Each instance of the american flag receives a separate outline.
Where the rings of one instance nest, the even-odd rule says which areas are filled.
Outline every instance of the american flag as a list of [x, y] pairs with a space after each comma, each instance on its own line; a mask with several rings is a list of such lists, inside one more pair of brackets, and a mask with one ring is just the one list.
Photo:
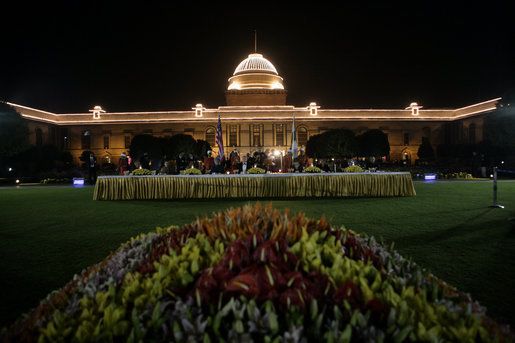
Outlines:
[[218, 147], [219, 151], [219, 155], [222, 160], [224, 157], [224, 150], [223, 141], [222, 128], [220, 116], [220, 113], [218, 116], [218, 122], [216, 131], [215, 142]]

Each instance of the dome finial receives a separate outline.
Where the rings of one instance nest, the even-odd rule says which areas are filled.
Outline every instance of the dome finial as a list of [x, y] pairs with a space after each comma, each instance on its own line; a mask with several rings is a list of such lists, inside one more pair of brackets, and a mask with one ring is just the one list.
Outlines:
[[254, 30], [254, 48], [255, 46], [254, 52], [257, 53], [257, 30]]

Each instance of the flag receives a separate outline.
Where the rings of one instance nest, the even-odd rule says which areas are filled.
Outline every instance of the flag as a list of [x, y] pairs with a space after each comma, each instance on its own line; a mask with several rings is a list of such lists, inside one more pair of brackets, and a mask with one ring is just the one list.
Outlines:
[[295, 115], [293, 114], [292, 133], [292, 141], [291, 146], [292, 158], [296, 158], [297, 157], [298, 149], [296, 133], [295, 122]]
[[220, 113], [218, 116], [218, 122], [216, 131], [215, 142], [217, 146], [218, 146], [220, 159], [223, 159], [224, 157], [224, 150], [223, 141], [222, 128], [220, 116]]

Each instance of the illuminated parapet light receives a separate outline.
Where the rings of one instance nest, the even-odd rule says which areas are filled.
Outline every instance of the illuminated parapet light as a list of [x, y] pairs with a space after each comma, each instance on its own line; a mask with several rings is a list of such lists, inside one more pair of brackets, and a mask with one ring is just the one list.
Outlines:
[[94, 108], [88, 111], [93, 113], [93, 119], [101, 119], [101, 114], [106, 113], [106, 111], [101, 108], [103, 107], [96, 105], [98, 106], [94, 106]]

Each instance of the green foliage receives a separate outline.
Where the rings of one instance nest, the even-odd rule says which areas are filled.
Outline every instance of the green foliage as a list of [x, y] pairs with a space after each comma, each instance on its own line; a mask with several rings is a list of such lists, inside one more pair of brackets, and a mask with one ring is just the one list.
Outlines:
[[247, 170], [247, 174], [265, 174], [266, 172], [266, 170], [258, 167], [253, 167]]
[[181, 171], [180, 174], [185, 175], [201, 175], [202, 173], [199, 169], [192, 167]]
[[162, 155], [162, 147], [159, 138], [153, 136], [148, 134], [140, 134], [142, 135], [137, 135], [132, 138], [129, 150], [130, 150], [130, 154], [134, 160], [138, 161], [147, 152], [149, 159], [160, 159]]
[[364, 169], [358, 165], [352, 165], [345, 168], [344, 167], [344, 172], [351, 173], [359, 173], [364, 172]]
[[197, 147], [197, 142], [191, 135], [181, 134], [177, 134], [170, 137], [161, 138], [160, 140], [163, 150], [163, 152], [167, 159], [177, 159], [181, 153], [188, 155], [196, 156], [198, 148]]
[[360, 156], [367, 157], [376, 157], [389, 156], [390, 152], [390, 146], [388, 140], [388, 136], [381, 130], [377, 129], [373, 129], [365, 132], [359, 136], [357, 138], [359, 145], [359, 152]]
[[509, 341], [514, 338], [507, 328], [498, 325], [485, 316], [484, 311], [465, 294], [458, 291], [395, 252], [392, 247], [384, 247], [371, 237], [361, 236], [349, 230], [331, 227], [325, 219], [311, 220], [300, 214], [293, 215], [257, 205], [229, 210], [178, 228], [159, 229], [156, 233], [142, 235], [125, 244], [101, 263], [86, 270], [61, 290], [53, 294], [14, 330], [4, 333], [6, 340], [18, 341], [21, 333], [26, 340], [51, 341], [267, 341], [371, 341], [375, 342], [430, 341]]
[[322, 170], [319, 168], [315, 166], [310, 166], [303, 169], [304, 174], [305, 173], [322, 173]]
[[433, 161], [435, 158], [435, 154], [432, 146], [428, 138], [426, 137], [422, 137], [422, 142], [420, 146], [419, 147], [417, 154], [420, 160], [430, 162], [428, 161]]
[[306, 154], [311, 157], [316, 158], [347, 158], [355, 156], [358, 154], [358, 142], [353, 132], [346, 129], [333, 129], [318, 135], [311, 136], [306, 145]]
[[455, 172], [457, 173], [439, 174], [439, 178], [442, 179], [455, 179], [470, 180], [475, 178], [469, 173], [465, 172], [464, 172]]
[[13, 156], [25, 150], [29, 147], [28, 140], [28, 127], [26, 121], [10, 106], [0, 101], [0, 163], [2, 158]]
[[196, 141], [195, 150], [194, 156], [199, 159], [201, 159], [207, 156], [208, 155], [207, 152], [212, 150], [212, 148], [208, 142], [200, 139]]
[[47, 178], [40, 181], [41, 184], [68, 184], [72, 181], [68, 178]]
[[146, 175], [153, 175], [154, 173], [153, 171], [143, 168], [138, 168], [131, 172], [131, 175], [137, 176]]

